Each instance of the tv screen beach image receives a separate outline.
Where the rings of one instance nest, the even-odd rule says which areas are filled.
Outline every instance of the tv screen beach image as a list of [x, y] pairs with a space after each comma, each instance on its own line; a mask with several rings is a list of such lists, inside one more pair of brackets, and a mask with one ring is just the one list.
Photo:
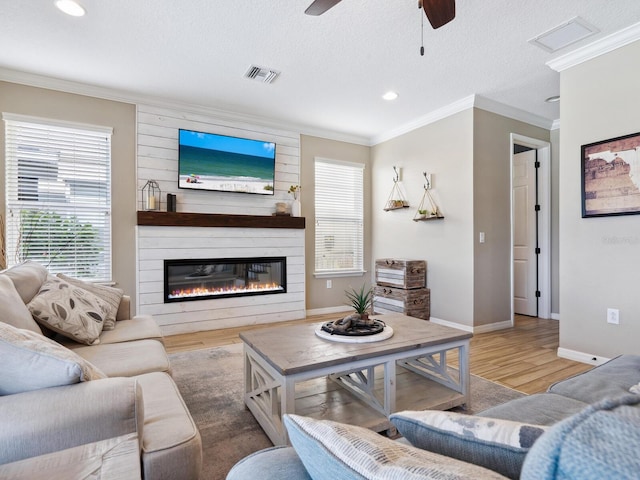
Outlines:
[[183, 130], [179, 131], [179, 187], [189, 189], [211, 190], [272, 195], [274, 187], [275, 153], [275, 143]]

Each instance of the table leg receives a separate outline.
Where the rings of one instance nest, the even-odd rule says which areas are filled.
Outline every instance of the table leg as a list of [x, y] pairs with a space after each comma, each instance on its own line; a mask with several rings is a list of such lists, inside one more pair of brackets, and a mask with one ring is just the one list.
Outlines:
[[396, 411], [396, 360], [386, 361], [384, 365], [384, 405], [385, 413], [387, 416]]

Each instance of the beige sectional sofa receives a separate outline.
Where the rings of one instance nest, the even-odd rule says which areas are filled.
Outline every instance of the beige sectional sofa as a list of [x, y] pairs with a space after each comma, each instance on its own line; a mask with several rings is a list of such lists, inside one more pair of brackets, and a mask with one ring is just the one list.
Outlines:
[[[151, 316], [129, 316], [129, 298], [116, 296], [117, 308], [113, 308], [112, 329], [100, 331], [98, 337], [79, 342], [71, 335], [49, 330], [49, 324], [34, 321], [35, 297], [43, 294], [45, 283], [58, 282], [39, 264], [27, 262], [0, 273], [0, 464], [0, 478], [92, 478], [197, 479], [200, 475], [202, 451], [200, 434], [171, 376], [171, 370], [160, 330]], [[98, 302], [101, 308], [107, 311], [104, 302]], [[63, 281], [59, 286], [66, 288], [70, 285]], [[70, 305], [79, 305], [77, 298]], [[86, 295], [86, 290], [74, 292]]]

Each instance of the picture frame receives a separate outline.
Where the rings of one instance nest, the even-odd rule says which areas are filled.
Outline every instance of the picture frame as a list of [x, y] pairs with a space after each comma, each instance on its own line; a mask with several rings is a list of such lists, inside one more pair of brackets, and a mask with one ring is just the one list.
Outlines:
[[640, 214], [640, 132], [600, 141], [581, 146], [582, 218]]

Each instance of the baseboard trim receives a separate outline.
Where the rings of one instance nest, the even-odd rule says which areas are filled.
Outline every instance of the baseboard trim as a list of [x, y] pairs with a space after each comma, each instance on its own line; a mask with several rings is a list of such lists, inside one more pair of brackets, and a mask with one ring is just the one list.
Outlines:
[[600, 365], [605, 363], [611, 359], [587, 353], [577, 351], [569, 349], [559, 347], [557, 350], [557, 354], [559, 357], [575, 361], [592, 365]]
[[309, 316], [322, 315], [326, 314], [339, 313], [347, 312], [353, 310], [347, 306], [337, 306], [335, 307], [329, 307], [314, 309], [306, 310], [306, 315]]
[[490, 324], [482, 325], [473, 328], [473, 334], [485, 333], [509, 328], [513, 327], [513, 322], [510, 320], [505, 320], [507, 321], [498, 322]]
[[473, 327], [441, 319], [434, 317], [430, 317], [429, 320], [433, 323], [445, 326], [462, 330], [468, 332], [473, 333]]
[[551, 319], [554, 320], [560, 321], [560, 314], [558, 313], [551, 313]]

